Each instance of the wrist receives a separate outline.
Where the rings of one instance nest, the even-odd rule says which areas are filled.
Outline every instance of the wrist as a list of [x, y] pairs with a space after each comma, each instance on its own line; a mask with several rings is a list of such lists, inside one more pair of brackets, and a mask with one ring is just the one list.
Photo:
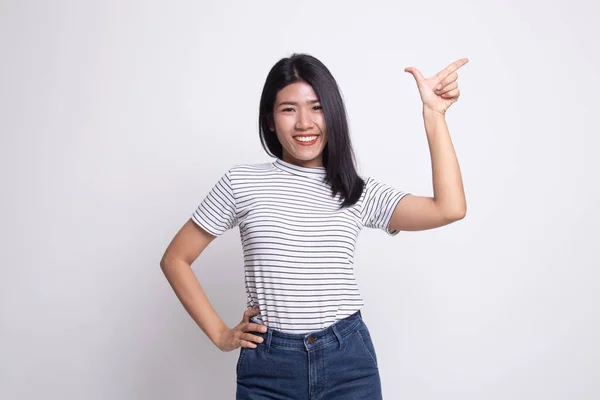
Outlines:
[[213, 344], [220, 348], [224, 338], [226, 334], [229, 329], [227, 325], [223, 324], [222, 324], [216, 332], [212, 339]]
[[424, 117], [429, 118], [445, 119], [445, 112], [443, 112], [437, 111], [428, 106], [424, 105], [423, 104], [423, 108], [422, 112]]
[[428, 125], [433, 125], [442, 124], [446, 122], [445, 115], [426, 106], [424, 106], [422, 112], [425, 124]]

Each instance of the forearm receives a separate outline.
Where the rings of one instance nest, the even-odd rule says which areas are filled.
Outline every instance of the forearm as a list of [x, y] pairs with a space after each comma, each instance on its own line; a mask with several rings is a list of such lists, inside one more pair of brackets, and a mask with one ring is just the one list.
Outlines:
[[184, 261], [178, 260], [170, 260], [160, 264], [163, 272], [178, 298], [188, 313], [201, 329], [210, 339], [216, 346], [218, 337], [227, 327], [211, 305], [201, 285], [189, 264]]
[[446, 121], [445, 116], [424, 106], [423, 112], [424, 122], [431, 157], [432, 177], [433, 183], [434, 201], [441, 211], [450, 218], [457, 219], [464, 217], [466, 210], [466, 202], [461, 173], [456, 154], [451, 139]]

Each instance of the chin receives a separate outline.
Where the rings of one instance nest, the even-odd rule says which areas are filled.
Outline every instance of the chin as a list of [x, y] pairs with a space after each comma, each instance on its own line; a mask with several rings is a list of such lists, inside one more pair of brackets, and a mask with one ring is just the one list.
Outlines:
[[323, 137], [321, 136], [314, 145], [308, 146], [299, 145], [296, 141], [292, 138], [286, 141], [287, 146], [284, 146], [284, 153], [296, 160], [303, 163], [309, 163], [312, 161], [322, 161], [322, 154], [326, 145], [323, 141]]

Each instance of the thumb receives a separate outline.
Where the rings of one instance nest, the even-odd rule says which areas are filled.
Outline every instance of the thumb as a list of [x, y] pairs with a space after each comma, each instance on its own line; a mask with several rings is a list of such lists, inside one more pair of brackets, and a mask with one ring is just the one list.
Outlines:
[[415, 79], [417, 82], [418, 83], [421, 81], [425, 79], [421, 73], [417, 68], [413, 67], [406, 67], [404, 71], [412, 74]]
[[253, 307], [249, 307], [245, 310], [243, 315], [243, 319], [245, 322], [249, 322], [249, 318], [258, 314], [260, 313], [258, 305]]

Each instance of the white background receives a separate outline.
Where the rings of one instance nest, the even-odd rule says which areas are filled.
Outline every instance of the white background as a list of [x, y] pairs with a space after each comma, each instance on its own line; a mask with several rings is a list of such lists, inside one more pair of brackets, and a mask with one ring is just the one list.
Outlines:
[[[272, 161], [261, 148], [257, 128], [258, 103], [266, 75], [276, 60], [303, 51], [322, 59], [339, 82], [347, 106], [360, 173], [415, 194], [432, 195], [430, 162], [416, 83], [403, 69], [414, 65], [428, 77], [463, 56], [471, 61], [459, 71], [460, 99], [446, 115], [463, 174], [469, 210], [464, 220], [433, 231], [403, 232], [393, 239], [381, 231], [363, 230], [356, 254], [356, 273], [366, 304], [363, 313], [377, 350], [385, 399], [546, 399], [600, 399], [600, 259], [597, 252], [600, 190], [598, 144], [600, 6], [594, 1], [427, 1], [423, 2], [273, 1], [1, 1], [0, 5], [0, 130], [1, 134], [0, 399], [233, 399], [238, 351], [221, 353], [185, 313], [158, 266], [165, 248], [220, 176], [232, 165]], [[193, 266], [214, 307], [230, 327], [238, 323], [245, 307], [241, 244], [237, 227], [212, 243]]]

